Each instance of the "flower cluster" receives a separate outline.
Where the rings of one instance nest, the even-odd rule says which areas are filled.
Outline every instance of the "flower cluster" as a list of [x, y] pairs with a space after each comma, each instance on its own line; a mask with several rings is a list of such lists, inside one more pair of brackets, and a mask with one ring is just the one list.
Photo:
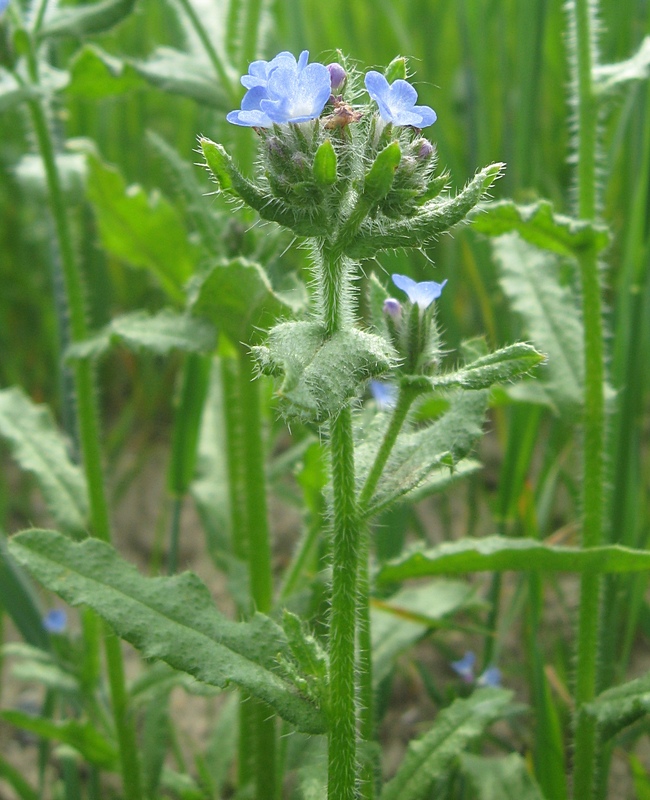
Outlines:
[[[336, 63], [326, 66], [319, 63], [308, 64], [308, 51], [303, 51], [297, 61], [291, 53], [283, 51], [270, 61], [259, 60], [251, 63], [247, 74], [240, 79], [247, 91], [242, 101], [241, 109], [230, 112], [227, 116], [229, 122], [242, 126], [261, 128], [269, 128], [276, 124], [305, 122], [319, 117], [331, 97], [343, 88], [347, 76], [342, 66]], [[436, 122], [436, 114], [429, 106], [417, 106], [417, 92], [406, 80], [398, 79], [390, 84], [385, 76], [376, 71], [369, 71], [365, 77], [366, 90], [377, 105], [381, 119], [396, 126], [423, 128]]]
[[479, 686], [484, 686], [497, 687], [501, 686], [501, 672], [496, 666], [488, 667], [476, 680], [474, 676], [474, 668], [476, 660], [475, 654], [471, 651], [467, 651], [460, 660], [451, 662], [450, 666], [461, 678], [466, 683], [475, 683]]

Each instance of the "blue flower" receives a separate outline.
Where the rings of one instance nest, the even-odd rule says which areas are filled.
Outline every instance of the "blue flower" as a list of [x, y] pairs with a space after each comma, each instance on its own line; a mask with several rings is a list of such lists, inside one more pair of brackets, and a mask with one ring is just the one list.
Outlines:
[[370, 390], [379, 410], [389, 410], [395, 407], [397, 400], [397, 388], [392, 384], [375, 380], [370, 381]]
[[439, 298], [448, 280], [438, 283], [433, 281], [417, 282], [407, 276], [396, 274], [391, 276], [395, 285], [406, 293], [412, 303], [416, 304], [423, 310], [427, 308], [433, 301]]
[[501, 672], [498, 667], [493, 666], [488, 668], [487, 668], [477, 680], [477, 685], [482, 686], [497, 687], [501, 687]]
[[43, 625], [49, 633], [60, 634], [65, 631], [67, 624], [67, 615], [64, 609], [57, 608], [49, 611], [47, 613], [43, 619]]
[[269, 62], [259, 60], [250, 64], [248, 74], [242, 77], [241, 82], [248, 90], [242, 101], [241, 110], [231, 112], [226, 116], [229, 122], [243, 126], [267, 128], [275, 124], [304, 122], [319, 117], [331, 94], [331, 75], [326, 66], [318, 63], [308, 64], [308, 51], [303, 51], [297, 61], [291, 53], [282, 52]]
[[395, 81], [390, 86], [384, 75], [376, 71], [369, 71], [365, 77], [365, 86], [372, 99], [378, 104], [380, 116], [383, 120], [399, 126], [410, 126], [421, 129], [433, 124], [437, 118], [435, 111], [428, 106], [416, 106], [417, 92], [407, 81], [400, 79]]
[[467, 651], [461, 660], [451, 662], [452, 669], [467, 683], [472, 683], [474, 679], [474, 668], [476, 657], [472, 651]]
[[10, 0], [0, 0], [0, 17], [1, 17], [8, 6]]

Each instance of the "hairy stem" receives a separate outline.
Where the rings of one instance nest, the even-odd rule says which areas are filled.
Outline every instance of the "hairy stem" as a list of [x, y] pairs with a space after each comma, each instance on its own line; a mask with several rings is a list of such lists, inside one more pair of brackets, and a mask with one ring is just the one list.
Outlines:
[[[39, 100], [32, 100], [29, 105], [33, 124], [45, 169], [50, 204], [54, 218], [68, 304], [71, 336], [74, 342], [83, 341], [88, 333], [86, 318], [82, 276], [75, 257], [60, 176], [57, 167], [54, 146], [47, 122], [45, 111]], [[84, 468], [89, 492], [91, 531], [94, 536], [109, 543], [111, 538], [108, 510], [104, 488], [98, 415], [96, 406], [93, 368], [90, 360], [77, 360], [74, 371], [77, 406], [77, 416]], [[125, 800], [141, 800], [140, 777], [135, 728], [129, 713], [120, 643], [111, 630], [104, 629], [104, 641], [114, 719], [118, 741]], [[39, 83], [38, 66], [33, 48], [29, 55], [30, 78], [35, 85]]]
[[[585, 367], [584, 418], [583, 513], [582, 546], [586, 548], [601, 545], [603, 537], [603, 503], [605, 403], [604, 398], [604, 357], [601, 292], [596, 251], [588, 250], [579, 256], [583, 306]], [[600, 607], [600, 580], [598, 576], [586, 573], [582, 576], [578, 630], [576, 687], [575, 694], [577, 719], [576, 723], [573, 789], [574, 798], [588, 798], [593, 795], [595, 772], [596, 729], [592, 718], [582, 711], [582, 707], [595, 696], [599, 639]], [[596, 215], [596, 183], [597, 107], [592, 78], [595, 61], [593, 24], [595, 11], [594, 0], [575, 0], [569, 7], [575, 32], [575, 76], [577, 92], [577, 115], [578, 159], [577, 168], [578, 214], [582, 219], [594, 219]]]

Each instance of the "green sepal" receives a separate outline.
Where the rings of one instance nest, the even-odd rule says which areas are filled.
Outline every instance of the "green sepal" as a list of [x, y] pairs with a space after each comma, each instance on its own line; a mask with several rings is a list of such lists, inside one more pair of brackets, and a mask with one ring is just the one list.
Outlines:
[[233, 185], [231, 174], [236, 169], [229, 155], [222, 145], [215, 143], [208, 139], [200, 138], [199, 143], [206, 160], [206, 165], [214, 177], [223, 192], [228, 193], [236, 194]]
[[322, 421], [337, 414], [349, 399], [355, 395], [363, 383], [390, 370], [395, 364], [395, 351], [382, 337], [355, 329], [340, 330], [328, 339], [324, 325], [316, 322], [294, 322], [281, 324], [272, 329], [266, 347], [254, 347], [253, 351], [264, 373], [285, 378], [278, 392], [283, 402], [282, 411], [289, 417], [296, 417], [306, 421]]
[[396, 171], [401, 159], [401, 149], [398, 141], [393, 141], [379, 153], [365, 177], [363, 194], [367, 201], [374, 205], [386, 196], [392, 187]]
[[396, 80], [406, 80], [407, 74], [406, 64], [407, 64], [406, 58], [399, 56], [394, 58], [386, 68], [384, 74], [389, 84], [391, 84]]
[[337, 181], [337, 156], [330, 139], [326, 139], [319, 147], [314, 158], [313, 171], [314, 177], [317, 183], [323, 186], [331, 186]]

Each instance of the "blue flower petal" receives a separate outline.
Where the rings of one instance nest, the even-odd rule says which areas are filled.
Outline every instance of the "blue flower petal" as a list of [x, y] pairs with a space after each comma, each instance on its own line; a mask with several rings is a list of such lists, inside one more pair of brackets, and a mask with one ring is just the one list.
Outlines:
[[497, 687], [501, 687], [501, 672], [498, 667], [493, 666], [488, 668], [487, 668], [477, 680], [477, 685], [482, 686]]
[[64, 609], [53, 609], [48, 611], [43, 620], [43, 625], [48, 632], [51, 633], [59, 634], [64, 632], [67, 624], [67, 615]]
[[389, 85], [384, 75], [376, 71], [369, 71], [365, 77], [366, 88], [372, 99], [377, 103], [382, 120], [401, 126], [410, 126], [422, 128], [432, 124], [437, 118], [435, 112], [429, 106], [416, 106], [417, 93], [413, 86], [404, 80], [400, 79]]
[[417, 282], [407, 276], [396, 274], [391, 276], [395, 285], [406, 293], [412, 303], [417, 304], [420, 308], [424, 310], [435, 300], [439, 298], [448, 280], [438, 283], [433, 281]]
[[8, 6], [10, 0], [0, 0], [0, 17], [1, 17]]
[[266, 114], [259, 110], [244, 110], [229, 112], [226, 118], [229, 122], [242, 126], [267, 128], [272, 126], [273, 122]]

